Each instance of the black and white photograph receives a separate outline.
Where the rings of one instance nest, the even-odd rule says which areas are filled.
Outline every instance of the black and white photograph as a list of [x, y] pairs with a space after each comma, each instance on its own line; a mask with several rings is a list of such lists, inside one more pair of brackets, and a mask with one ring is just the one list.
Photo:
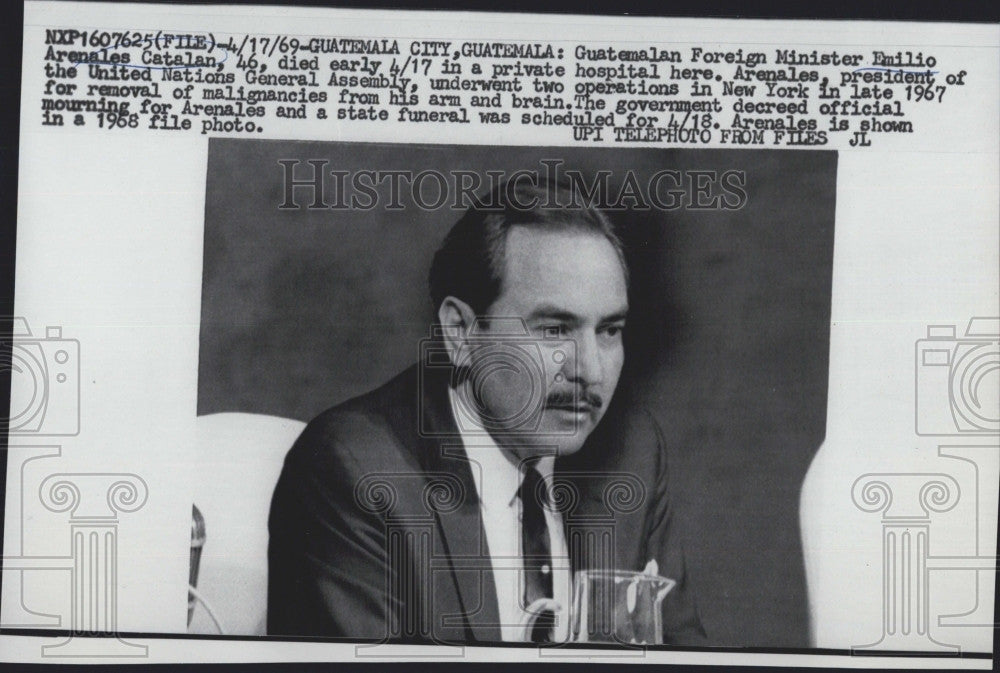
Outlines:
[[[824, 437], [837, 158], [835, 153], [434, 146], [213, 140], [209, 146], [199, 377], [198, 420], [214, 428], [205, 459], [216, 462], [230, 430], [230, 465], [199, 466], [206, 535], [197, 588], [213, 608], [256, 634], [472, 642], [537, 641], [804, 647], [808, 641], [797, 497], [809, 463]], [[308, 422], [293, 444], [249, 445], [245, 426], [263, 440]], [[233, 555], [224, 540], [258, 539], [255, 557]], [[236, 576], [258, 584], [254, 595], [233, 588]], [[259, 455], [268, 481], [240, 458]], [[256, 530], [247, 530], [247, 511], [257, 512]]]

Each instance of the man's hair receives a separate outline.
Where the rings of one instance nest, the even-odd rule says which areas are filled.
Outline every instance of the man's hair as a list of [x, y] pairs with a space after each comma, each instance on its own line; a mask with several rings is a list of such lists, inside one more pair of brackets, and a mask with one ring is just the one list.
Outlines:
[[618, 257], [627, 283], [629, 276], [622, 243], [606, 215], [580, 199], [580, 194], [565, 182], [552, 183], [543, 179], [529, 180], [523, 178], [506, 181], [483, 198], [477, 198], [462, 217], [452, 228], [434, 256], [429, 276], [431, 298], [436, 311], [446, 297], [453, 296], [466, 302], [479, 316], [496, 300], [502, 289], [507, 234], [513, 226], [522, 226], [533, 230], [582, 232], [602, 236], [610, 242]]

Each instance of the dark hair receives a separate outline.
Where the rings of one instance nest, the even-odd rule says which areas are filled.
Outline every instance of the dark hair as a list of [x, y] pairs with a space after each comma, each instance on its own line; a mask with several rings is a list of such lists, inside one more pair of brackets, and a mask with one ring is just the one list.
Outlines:
[[573, 231], [588, 232], [605, 237], [614, 248], [628, 283], [628, 272], [622, 243], [606, 215], [581, 200], [578, 193], [566, 182], [551, 183], [543, 179], [528, 180], [512, 179], [499, 186], [483, 198], [477, 198], [449, 232], [433, 258], [429, 276], [431, 298], [436, 311], [447, 296], [453, 296], [466, 302], [480, 316], [500, 294], [507, 233], [513, 225], [552, 231]]

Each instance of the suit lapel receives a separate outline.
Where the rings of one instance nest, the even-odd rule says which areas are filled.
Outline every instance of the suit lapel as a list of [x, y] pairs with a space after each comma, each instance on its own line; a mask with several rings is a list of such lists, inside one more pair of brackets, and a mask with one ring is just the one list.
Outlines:
[[[432, 477], [435, 473], [451, 475], [457, 479], [462, 491], [457, 507], [449, 506], [438, 507], [436, 513], [441, 535], [435, 540], [431, 572], [444, 582], [449, 574], [455, 584], [462, 605], [457, 614], [439, 614], [438, 591], [432, 597], [435, 607], [432, 616], [436, 627], [444, 619], [445, 632], [451, 632], [454, 627], [467, 626], [473, 639], [480, 641], [501, 641], [499, 613], [494, 576], [482, 521], [479, 500], [470, 464], [453, 418], [447, 394], [447, 379], [440, 376], [421, 378], [418, 388], [422, 397], [420, 444], [425, 468]], [[445, 605], [440, 605], [441, 609], [448, 611]]]

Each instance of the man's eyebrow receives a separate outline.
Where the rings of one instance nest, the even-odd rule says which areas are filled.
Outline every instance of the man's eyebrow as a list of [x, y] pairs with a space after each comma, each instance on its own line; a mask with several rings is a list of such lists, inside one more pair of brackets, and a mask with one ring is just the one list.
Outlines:
[[567, 310], [554, 305], [545, 304], [535, 308], [528, 316], [528, 320], [543, 318], [557, 320], [563, 322], [571, 323], [582, 322], [581, 318], [575, 314]]
[[628, 308], [625, 308], [601, 319], [600, 324], [623, 322], [627, 319]]
[[[583, 322], [581, 317], [565, 309], [552, 305], [543, 305], [534, 309], [527, 318], [528, 320], [541, 319], [550, 319], [572, 324]], [[625, 321], [629, 309], [625, 307], [609, 315], [603, 317], [599, 320], [599, 324], [602, 324]]]

